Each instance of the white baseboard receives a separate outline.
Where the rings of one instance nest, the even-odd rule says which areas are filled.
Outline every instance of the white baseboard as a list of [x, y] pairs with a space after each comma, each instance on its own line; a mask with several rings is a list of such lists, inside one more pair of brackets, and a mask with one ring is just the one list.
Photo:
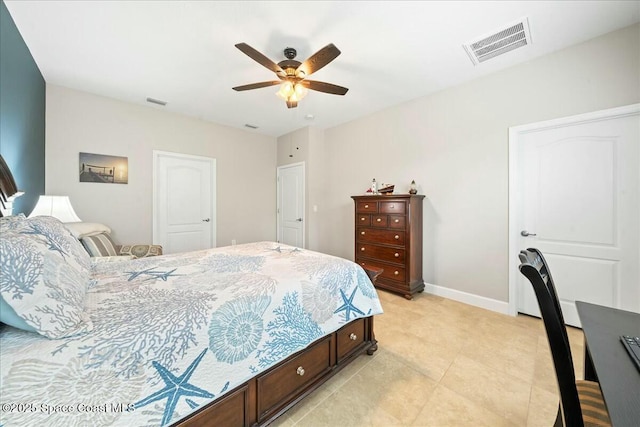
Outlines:
[[450, 299], [503, 314], [510, 314], [509, 303], [465, 292], [439, 286], [427, 283], [425, 283], [425, 292], [438, 296]]

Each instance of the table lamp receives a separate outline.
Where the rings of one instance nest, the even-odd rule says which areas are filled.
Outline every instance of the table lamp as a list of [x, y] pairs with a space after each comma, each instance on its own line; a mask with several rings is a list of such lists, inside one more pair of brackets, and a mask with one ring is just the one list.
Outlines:
[[36, 216], [52, 216], [64, 223], [77, 222], [82, 222], [75, 212], [71, 204], [68, 196], [57, 196], [41, 195], [35, 207], [29, 216], [29, 218]]

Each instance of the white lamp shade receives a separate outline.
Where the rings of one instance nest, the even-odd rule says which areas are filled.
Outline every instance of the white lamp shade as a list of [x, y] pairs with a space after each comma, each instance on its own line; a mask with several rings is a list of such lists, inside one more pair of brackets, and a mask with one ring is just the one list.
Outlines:
[[53, 196], [41, 195], [35, 207], [29, 216], [29, 218], [36, 216], [52, 216], [64, 223], [75, 222], [80, 222], [82, 221], [75, 212], [71, 204], [68, 196]]

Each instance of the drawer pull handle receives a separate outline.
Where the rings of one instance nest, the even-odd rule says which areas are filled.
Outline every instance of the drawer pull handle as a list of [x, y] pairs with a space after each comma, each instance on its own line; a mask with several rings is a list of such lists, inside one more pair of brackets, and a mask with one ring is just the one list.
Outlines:
[[365, 251], [365, 248], [363, 247], [362, 246], [361, 251]]
[[361, 217], [361, 221], [365, 221], [366, 220], [365, 217]]
[[399, 239], [399, 235], [395, 235], [394, 237], [397, 241]]
[[399, 223], [399, 219], [395, 219], [394, 221], [395, 223]]
[[381, 218], [379, 218], [378, 217], [377, 222], [381, 222]]
[[361, 231], [361, 235], [365, 235], [365, 231]]
[[390, 204], [390, 208], [393, 209], [394, 207], [393, 203], [391, 206]]
[[394, 275], [399, 275], [399, 273], [400, 272], [396, 271], [395, 270]]
[[364, 206], [365, 209], [369, 208], [369, 205], [368, 204]]
[[394, 255], [397, 259], [399, 257], [399, 253], [395, 253]]
[[349, 340], [356, 341], [357, 339], [357, 335], [353, 333], [351, 333], [349, 337], [351, 339]]
[[296, 371], [297, 375], [302, 376], [304, 376], [305, 372], [304, 368], [301, 366], [299, 366]]

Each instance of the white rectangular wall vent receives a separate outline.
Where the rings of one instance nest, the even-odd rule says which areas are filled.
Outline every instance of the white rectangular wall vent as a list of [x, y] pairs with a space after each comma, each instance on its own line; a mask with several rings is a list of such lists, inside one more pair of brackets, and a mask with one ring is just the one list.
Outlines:
[[527, 17], [504, 29], [500, 30], [492, 34], [463, 45], [464, 48], [474, 65], [478, 65], [480, 63], [518, 48], [526, 46], [532, 43]]
[[160, 100], [149, 97], [147, 97], [146, 100], [147, 102], [159, 105], [164, 106], [168, 103], [165, 101]]

